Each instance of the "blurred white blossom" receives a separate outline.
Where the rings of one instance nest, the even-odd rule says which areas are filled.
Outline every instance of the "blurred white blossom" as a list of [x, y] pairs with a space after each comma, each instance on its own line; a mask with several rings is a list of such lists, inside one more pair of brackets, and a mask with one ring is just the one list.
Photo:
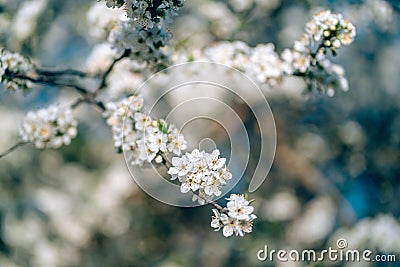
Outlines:
[[86, 14], [89, 32], [91, 36], [97, 39], [103, 40], [107, 39], [110, 32], [120, 21], [126, 19], [125, 13], [120, 9], [111, 9], [106, 7], [103, 2], [95, 2], [90, 8]]
[[310, 65], [311, 58], [308, 54], [303, 54], [293, 49], [286, 49], [282, 52], [281, 57], [283, 60], [283, 65], [284, 71], [288, 74], [292, 74], [296, 72], [303, 73], [305, 73], [308, 69]]
[[386, 253], [400, 253], [400, 241], [398, 237], [400, 236], [400, 223], [399, 219], [390, 214], [380, 214], [375, 217], [368, 217], [361, 220], [351, 227], [344, 227], [337, 230], [332, 236], [330, 240], [333, 244], [339, 238], [345, 237], [348, 243], [350, 249], [369, 249], [375, 251]]
[[287, 229], [287, 239], [291, 241], [292, 244], [313, 245], [317, 243], [322, 241], [332, 230], [334, 226], [335, 222], [336, 207], [334, 203], [331, 198], [327, 197], [317, 197], [308, 203], [305, 208], [302, 215], [293, 222]]
[[275, 46], [271, 43], [266, 44], [260, 44], [255, 47], [252, 52], [250, 58], [250, 63], [247, 67], [246, 73], [249, 73], [250, 76], [256, 79], [256, 81], [262, 84], [267, 84], [271, 86], [276, 86], [281, 78], [283, 73], [282, 68], [282, 64], [278, 54], [275, 51]]
[[240, 12], [244, 11], [250, 8], [252, 5], [254, 1], [255, 0], [230, 0], [229, 3], [235, 11]]
[[110, 44], [108, 43], [102, 43], [94, 46], [91, 52], [87, 58], [86, 61], [86, 67], [89, 72], [93, 72], [94, 73], [104, 71], [106, 70], [116, 56], [116, 52], [112, 48]]
[[34, 33], [37, 25], [37, 20], [40, 15], [45, 9], [47, 5], [47, 0], [31, 0], [29, 1], [24, 1], [18, 10], [17, 14], [15, 14], [12, 25], [12, 37], [19, 42], [21, 42], [25, 40]]
[[217, 36], [221, 38], [225, 38], [230, 36], [240, 25], [240, 22], [236, 16], [229, 9], [224, 2], [205, 1], [201, 6], [199, 10], [200, 14], [207, 18], [210, 24], [212, 32]]
[[33, 71], [34, 67], [28, 58], [24, 57], [20, 54], [11, 52], [3, 48], [0, 53], [0, 82], [2, 82], [5, 88], [11, 91], [23, 90], [27, 90], [31, 87], [31, 83], [25, 79], [15, 78], [16, 75], [27, 75]]
[[77, 134], [77, 122], [72, 115], [72, 110], [69, 108], [62, 108], [53, 104], [47, 108], [39, 109], [37, 112], [29, 111], [22, 122], [20, 130], [20, 136], [24, 142], [30, 142], [34, 143], [35, 147], [40, 149], [47, 148], [58, 148], [64, 145], [69, 145], [71, 141]]
[[211, 46], [204, 49], [204, 56], [211, 61], [216, 62], [236, 68], [240, 70], [244, 71], [249, 63], [249, 56], [251, 52], [251, 48], [244, 42], [240, 41], [235, 41], [233, 42], [223, 42], [217, 43]]

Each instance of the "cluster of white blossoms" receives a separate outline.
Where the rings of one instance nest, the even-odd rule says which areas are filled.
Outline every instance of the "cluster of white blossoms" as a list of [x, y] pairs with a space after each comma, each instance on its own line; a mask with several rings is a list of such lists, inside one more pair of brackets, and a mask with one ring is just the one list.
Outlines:
[[157, 163], [162, 163], [164, 154], [172, 153], [176, 155], [180, 155], [182, 150], [186, 150], [186, 141], [184, 137], [176, 127], [167, 123], [163, 120], [153, 120], [149, 115], [142, 113], [143, 104], [143, 100], [142, 96], [131, 96], [119, 102], [111, 102], [107, 103], [104, 115], [107, 119], [107, 124], [111, 127], [113, 135], [114, 143], [117, 152], [127, 152], [129, 159], [133, 165], [142, 165], [146, 162], [152, 162], [153, 160]]
[[10, 91], [25, 90], [29, 89], [31, 86], [29, 81], [22, 79], [14, 77], [17, 75], [28, 75], [34, 68], [33, 64], [31, 63], [29, 59], [17, 53], [13, 53], [3, 48], [0, 53], [0, 82], [3, 83], [4, 87]]
[[314, 15], [312, 19], [306, 23], [305, 32], [300, 40], [295, 41], [293, 49], [285, 49], [281, 54], [284, 63], [283, 67], [286, 74], [303, 74], [307, 72], [312, 65], [317, 66], [319, 62], [317, 61], [323, 58], [329, 48], [335, 56], [337, 51], [342, 45], [350, 45], [354, 40], [356, 33], [355, 27], [347, 20], [343, 18], [341, 14], [334, 13], [329, 10], [323, 10]]
[[242, 195], [238, 194], [231, 194], [228, 199], [227, 206], [221, 211], [216, 210], [218, 209], [213, 209], [214, 216], [212, 216], [211, 227], [218, 231], [222, 228], [224, 237], [229, 237], [234, 234], [237, 236], [243, 236], [247, 233], [251, 233], [252, 231], [253, 221], [258, 217], [253, 214], [254, 208], [250, 206], [250, 202]]
[[271, 42], [266, 44], [260, 44], [253, 48], [249, 60], [246, 73], [248, 74], [261, 84], [267, 84], [273, 87], [279, 84], [279, 81], [283, 75], [281, 59], [280, 59], [278, 54], [275, 51], [275, 47]]
[[211, 61], [216, 62], [233, 67], [242, 71], [246, 71], [245, 70], [249, 62], [249, 56], [251, 53], [251, 47], [247, 43], [240, 41], [234, 41], [232, 42], [221, 42], [213, 45], [204, 49], [204, 57]]
[[400, 252], [400, 239], [398, 238], [400, 235], [400, 218], [396, 217], [391, 214], [380, 214], [375, 217], [368, 217], [358, 221], [355, 225], [350, 228], [346, 227], [338, 229], [332, 236], [330, 241], [333, 243], [340, 238], [345, 237], [348, 243], [350, 249], [370, 249], [378, 252], [391, 253], [391, 252], [398, 253]]
[[313, 16], [310, 21], [306, 23], [305, 32], [300, 40], [295, 41], [293, 49], [286, 49], [280, 54], [283, 61], [282, 67], [285, 74], [303, 76], [310, 91], [314, 90], [326, 93], [330, 96], [333, 96], [335, 92], [334, 88], [338, 88], [343, 91], [347, 91], [349, 87], [345, 72], [342, 66], [333, 63], [326, 57], [327, 51], [331, 51], [333, 55], [336, 55], [338, 49], [343, 45], [350, 45], [354, 40], [356, 33], [355, 27], [347, 20], [343, 18], [341, 14], [337, 14], [327, 10], [323, 10]]
[[306, 33], [310, 38], [316, 42], [321, 43], [324, 47], [328, 48], [337, 49], [341, 47], [341, 45], [348, 45], [352, 43], [356, 35], [356, 31], [354, 26], [347, 20], [343, 18], [341, 14], [334, 13], [329, 10], [323, 10], [313, 16], [312, 20], [306, 23], [305, 29]]
[[244, 42], [238, 41], [228, 42], [227, 41], [218, 43], [206, 48], [202, 51], [194, 51], [189, 54], [177, 54], [172, 59], [174, 64], [193, 61], [203, 61], [205, 60], [227, 65], [237, 69], [248, 75], [261, 85], [265, 85], [271, 87], [278, 85], [283, 75], [282, 62], [272, 43], [260, 44], [255, 47], [251, 47]]
[[287, 74], [291, 75], [295, 73], [295, 72], [302, 73], [306, 73], [310, 66], [311, 60], [311, 56], [308, 54], [302, 53], [294, 49], [286, 49], [281, 52], [281, 57], [283, 61], [282, 67], [284, 72]]
[[136, 135], [135, 126], [132, 120], [125, 119], [125, 122], [123, 117], [132, 118], [136, 112], [142, 109], [143, 105], [143, 98], [140, 94], [139, 96], [132, 96], [125, 98], [119, 102], [108, 102], [106, 105], [106, 109], [102, 116], [107, 118], [106, 122], [111, 128], [113, 135], [114, 145], [117, 151], [120, 152], [131, 149], [131, 147], [136, 147]]
[[337, 49], [343, 44], [347, 45], [353, 42], [356, 33], [353, 25], [339, 14], [333, 13], [328, 10], [324, 10], [313, 16], [312, 20], [306, 23], [305, 32], [300, 40], [295, 41], [293, 49], [284, 49], [279, 55], [275, 50], [273, 43], [258, 44], [254, 48], [242, 41], [224, 42], [217, 43], [202, 50], [193, 51], [189, 54], [181, 53], [177, 53], [172, 59], [174, 64], [193, 61], [211, 61], [227, 65], [237, 69], [243, 72], [258, 83], [263, 88], [272, 88], [277, 87], [285, 76], [290, 75], [303, 76], [310, 90], [314, 90], [332, 95], [334, 94], [333, 88], [339, 88], [344, 91], [348, 91], [348, 82], [343, 68], [339, 65], [331, 63], [325, 55], [329, 48], [335, 55]]
[[171, 176], [171, 180], [178, 179], [181, 184], [181, 192], [186, 193], [190, 191], [195, 192], [196, 196], [193, 200], [197, 200], [201, 204], [207, 203], [209, 201], [215, 196], [221, 196], [221, 187], [226, 184], [226, 181], [232, 178], [232, 175], [225, 165], [226, 159], [220, 157], [220, 151], [216, 148], [212, 153], [208, 153], [194, 149], [191, 153], [187, 153], [181, 157], [172, 157], [172, 164], [173, 166], [169, 168], [168, 172]]
[[52, 105], [45, 109], [40, 109], [35, 112], [28, 112], [24, 118], [19, 132], [24, 142], [30, 142], [34, 143], [35, 147], [40, 149], [49, 148], [58, 148], [64, 145], [69, 145], [71, 141], [77, 134], [77, 128], [78, 122], [74, 119], [71, 108], [61, 108], [55, 105]]
[[169, 40], [172, 38], [172, 34], [164, 27], [156, 27], [146, 30], [143, 27], [139, 26], [131, 20], [126, 21], [121, 21], [118, 26], [111, 31], [108, 40], [117, 51], [121, 53], [126, 50], [130, 50], [130, 57], [140, 62], [144, 62], [148, 63], [149, 67], [154, 67], [155, 69], [159, 69], [163, 67], [167, 64], [169, 56], [164, 50], [163, 48], [169, 44]]
[[155, 1], [133, 0], [117, 1], [107, 0], [107, 7], [123, 7], [127, 14], [127, 19], [122, 21], [110, 32], [109, 39], [114, 48], [121, 52], [129, 49], [131, 58], [148, 63], [150, 67], [157, 69], [164, 67], [168, 61], [169, 56], [162, 48], [167, 46], [172, 36], [167, 27], [173, 21], [173, 17], [177, 15], [177, 11], [183, 6], [184, 0], [171, 0]]
[[[164, 156], [171, 153], [179, 156], [187, 146], [184, 137], [175, 126], [169, 124], [163, 120], [154, 120], [142, 111], [143, 107], [143, 96], [131, 96], [119, 102], [108, 102], [104, 115], [113, 132], [114, 144], [118, 152], [127, 152], [128, 160], [134, 165], [142, 165], [146, 162], [168, 165]], [[226, 159], [220, 157], [220, 151], [216, 149], [210, 153], [194, 149], [191, 153], [187, 152], [180, 157], [172, 157], [172, 166], [167, 169], [172, 181], [177, 179], [181, 183], [180, 192], [187, 193], [191, 190], [194, 194], [193, 201], [197, 201], [202, 205], [212, 203], [213, 198], [221, 196], [221, 188], [233, 177], [226, 165]], [[222, 227], [224, 236], [228, 237], [234, 234], [242, 236], [252, 231], [252, 224], [256, 216], [252, 213], [254, 209], [243, 195], [232, 194], [228, 199], [227, 208], [222, 209], [220, 214], [217, 210], [213, 210], [216, 216], [211, 225], [218, 230]]]

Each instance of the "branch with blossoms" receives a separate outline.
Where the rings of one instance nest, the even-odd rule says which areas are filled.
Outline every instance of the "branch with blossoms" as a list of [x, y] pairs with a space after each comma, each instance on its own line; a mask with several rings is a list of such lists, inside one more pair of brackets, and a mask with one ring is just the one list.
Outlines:
[[[143, 96], [131, 96], [119, 102], [111, 102], [107, 104], [106, 110], [103, 114], [112, 130], [115, 149], [120, 153], [124, 152], [129, 163], [135, 165], [144, 167], [149, 164], [163, 165], [167, 168], [170, 180], [179, 182], [181, 193], [193, 193], [192, 201], [196, 201], [201, 205], [210, 204], [215, 207], [214, 213], [219, 215], [220, 227], [216, 226], [215, 217], [211, 226], [217, 230], [222, 228], [224, 236], [230, 236], [234, 233], [241, 236], [252, 231], [252, 223], [256, 216], [252, 213], [254, 209], [242, 195], [231, 194], [226, 208], [222, 207], [212, 199], [222, 196], [221, 188], [233, 177], [226, 165], [226, 159], [220, 156], [220, 151], [216, 149], [210, 153], [196, 149], [181, 155], [187, 147], [187, 143], [184, 137], [177, 127], [161, 119], [156, 120], [152, 118], [143, 111]], [[170, 154], [174, 155], [170, 163], [168, 158]]]
[[[51, 148], [56, 149], [69, 144], [77, 135], [78, 122], [73, 116], [73, 109], [83, 103], [91, 104], [100, 109], [107, 124], [111, 129], [116, 153], [125, 153], [129, 163], [140, 168], [145, 168], [151, 165], [164, 166], [172, 183], [179, 185], [181, 194], [193, 193], [193, 200], [202, 205], [209, 204], [214, 207], [211, 225], [216, 231], [221, 230], [224, 236], [243, 236], [252, 231], [253, 222], [257, 217], [253, 212], [252, 201], [243, 194], [230, 194], [225, 208], [215, 201], [222, 196], [222, 188], [230, 182], [232, 175], [218, 149], [208, 152], [195, 149], [190, 152], [185, 152], [187, 145], [185, 138], [178, 128], [163, 119], [152, 118], [144, 109], [144, 100], [142, 95], [133, 95], [117, 100], [104, 100], [99, 97], [100, 93], [108, 87], [108, 78], [117, 64], [125, 58], [144, 64], [146, 69], [155, 71], [171, 64], [200, 60], [204, 60], [221, 63], [235, 68], [245, 73], [264, 88], [273, 88], [278, 86], [286, 76], [296, 76], [304, 79], [310, 91], [317, 91], [333, 95], [336, 87], [348, 91], [348, 84], [343, 67], [331, 62], [328, 57], [330, 52], [334, 57], [342, 45], [348, 45], [352, 43], [356, 34], [354, 26], [340, 15], [324, 9], [305, 24], [305, 32], [301, 39], [295, 42], [293, 48], [283, 50], [281, 54], [276, 53], [273, 44], [262, 44], [252, 47], [241, 41], [219, 43], [199, 51], [187, 52], [180, 50], [171, 55], [165, 50], [172, 36], [167, 28], [183, 4], [183, 0], [144, 1], [134, 0], [106, 0], [106, 5], [111, 8], [122, 8], [127, 16], [118, 22], [109, 33], [109, 42], [118, 56], [114, 57], [102, 73], [91, 73], [72, 69], [60, 70], [49, 70], [38, 67], [28, 58], [4, 49], [0, 51], [0, 81], [6, 90], [13, 92], [20, 91], [26, 93], [36, 84], [41, 84], [71, 88], [81, 95], [73, 103], [65, 107], [53, 105], [46, 108], [28, 112], [22, 121], [19, 133], [21, 140], [1, 154], [0, 159], [26, 143], [33, 143], [37, 149]], [[93, 88], [84, 85], [88, 79], [98, 81]]]
[[335, 56], [343, 45], [349, 45], [353, 42], [356, 35], [355, 27], [347, 20], [343, 18], [341, 14], [334, 13], [328, 10], [323, 10], [313, 16], [311, 20], [306, 23], [304, 33], [300, 40], [295, 41], [293, 48], [284, 49], [280, 54], [275, 51], [275, 47], [273, 43], [260, 44], [252, 47], [242, 41], [224, 42], [217, 43], [202, 50], [188, 51], [178, 51], [173, 55], [172, 60], [174, 64], [195, 61], [211, 61], [230, 66], [244, 73], [254, 80], [262, 89], [266, 90], [278, 88], [284, 78], [292, 76], [303, 78], [307, 85], [308, 92], [315, 91], [328, 94], [329, 96], [333, 96], [336, 88], [347, 91], [349, 87], [344, 68], [340, 65], [332, 63], [328, 56], [330, 53]]

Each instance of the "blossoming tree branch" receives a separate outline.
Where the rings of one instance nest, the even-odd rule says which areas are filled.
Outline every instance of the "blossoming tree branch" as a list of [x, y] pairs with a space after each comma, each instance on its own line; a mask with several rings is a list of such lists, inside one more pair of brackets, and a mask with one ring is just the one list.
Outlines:
[[18, 142], [4, 151], [0, 156], [2, 158], [24, 144], [32, 143], [38, 149], [57, 149], [64, 145], [69, 145], [78, 134], [77, 129], [78, 122], [74, 117], [74, 109], [84, 103], [91, 105], [100, 110], [112, 132], [115, 152], [129, 154], [129, 163], [143, 169], [153, 164], [166, 167], [171, 180], [180, 185], [180, 191], [184, 194], [193, 192], [193, 201], [214, 206], [211, 227], [217, 231], [221, 229], [225, 237], [236, 235], [241, 236], [252, 231], [253, 220], [257, 218], [253, 213], [254, 209], [246, 194], [231, 194], [225, 207], [221, 206], [213, 200], [221, 196], [221, 188], [228, 183], [232, 175], [218, 149], [206, 152], [196, 149], [186, 153], [187, 143], [180, 129], [163, 119], [150, 117], [144, 109], [145, 98], [141, 95], [131, 95], [118, 99], [102, 93], [113, 85], [109, 75], [122, 60], [127, 60], [135, 65], [135, 73], [143, 77], [174, 64], [195, 61], [209, 61], [224, 64], [237, 69], [246, 74], [266, 91], [278, 86], [284, 77], [295, 76], [303, 78], [307, 85], [308, 91], [318, 91], [332, 96], [337, 89], [347, 91], [349, 86], [342, 66], [331, 62], [330, 55], [335, 56], [341, 47], [352, 43], [356, 34], [355, 27], [340, 15], [325, 9], [316, 14], [305, 25], [305, 31], [300, 40], [294, 42], [294, 46], [277, 53], [272, 43], [262, 44], [252, 47], [242, 41], [222, 42], [207, 47], [200, 51], [187, 51], [170, 47], [169, 42], [172, 37], [168, 27], [184, 4], [184, 0], [145, 1], [141, 0], [106, 0], [106, 3], [97, 3], [91, 12], [91, 18], [96, 20], [96, 10], [108, 7], [114, 14], [96, 31], [108, 35], [108, 43], [112, 48], [112, 52], [106, 55], [109, 64], [98, 72], [69, 69], [59, 70], [41, 68], [39, 64], [27, 57], [3, 48], [0, 53], [0, 81], [6, 91], [28, 93], [40, 84], [73, 89], [78, 95], [74, 102], [63, 105], [53, 105], [27, 113], [20, 126]]

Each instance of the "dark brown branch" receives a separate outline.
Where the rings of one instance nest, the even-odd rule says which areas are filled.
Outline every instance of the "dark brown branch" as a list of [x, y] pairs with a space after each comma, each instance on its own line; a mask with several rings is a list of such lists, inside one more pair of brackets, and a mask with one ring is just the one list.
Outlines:
[[40, 77], [35, 78], [28, 76], [16, 73], [17, 74], [12, 75], [12, 78], [16, 78], [30, 81], [34, 83], [42, 84], [47, 85], [61, 86], [74, 88], [75, 90], [84, 95], [88, 94], [88, 91], [84, 88], [76, 84], [65, 82], [60, 81], [52, 78]]
[[106, 109], [104, 103], [101, 101], [96, 100], [96, 96], [95, 94], [90, 92], [86, 89], [76, 84], [70, 83], [63, 81], [48, 79], [44, 77], [39, 77], [35, 78], [23, 75], [17, 73], [13, 75], [13, 78], [23, 79], [36, 83], [47, 85], [61, 86], [74, 88], [74, 89], [80, 93], [83, 97], [79, 99], [74, 103], [73, 103], [71, 107], [74, 108], [76, 107], [83, 102], [94, 104], [100, 108], [103, 112]]
[[38, 75], [49, 76], [75, 76], [84, 78], [87, 77], [93, 77], [93, 75], [85, 72], [73, 69], [69, 69], [57, 70], [44, 69], [36, 67], [36, 71]]
[[15, 150], [19, 147], [25, 144], [27, 144], [27, 142], [19, 141], [21, 142], [19, 142], [15, 144], [11, 147], [1, 154], [0, 155], [0, 159], [4, 157]]

